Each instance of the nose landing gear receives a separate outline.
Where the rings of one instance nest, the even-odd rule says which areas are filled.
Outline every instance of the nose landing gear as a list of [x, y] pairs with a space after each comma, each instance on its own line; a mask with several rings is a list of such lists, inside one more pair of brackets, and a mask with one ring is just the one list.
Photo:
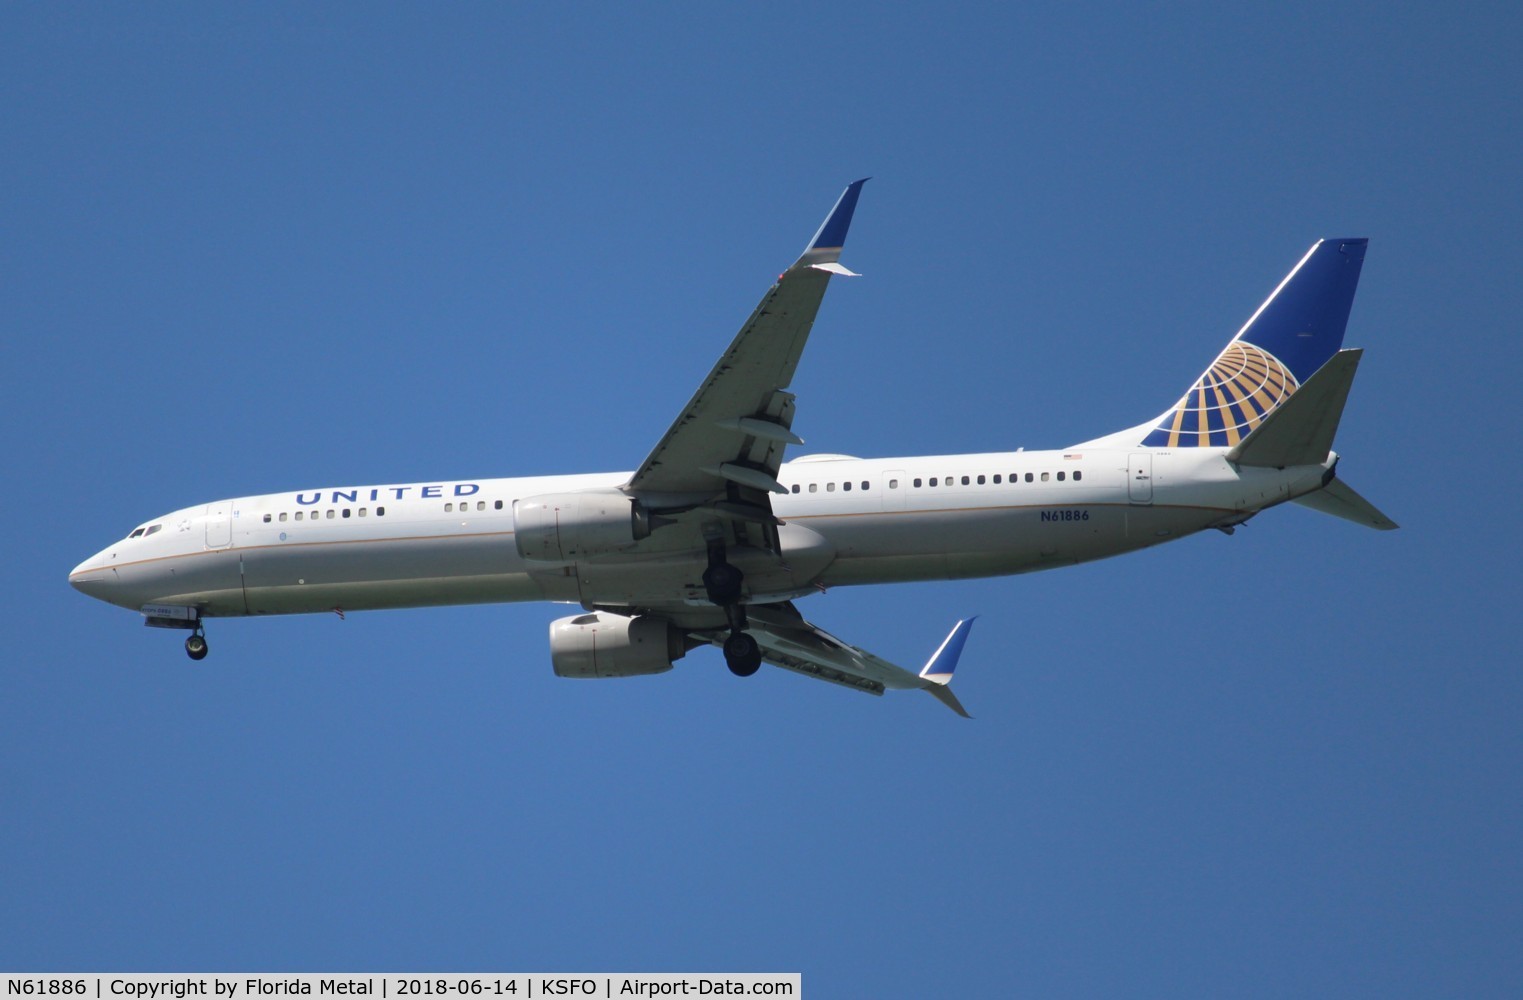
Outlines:
[[208, 655], [208, 645], [205, 637], [200, 608], [195, 606], [167, 605], [156, 604], [143, 606], [144, 624], [149, 627], [191, 631], [185, 642], [186, 653], [193, 661], [200, 661]]
[[203, 660], [208, 654], [209, 650], [203, 629], [198, 625], [195, 631], [185, 640], [185, 648], [190, 660], [197, 661]]

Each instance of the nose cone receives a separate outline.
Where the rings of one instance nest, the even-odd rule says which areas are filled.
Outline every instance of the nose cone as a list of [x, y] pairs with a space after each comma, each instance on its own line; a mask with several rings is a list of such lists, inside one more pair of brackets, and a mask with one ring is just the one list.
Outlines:
[[103, 600], [110, 601], [109, 592], [115, 582], [115, 572], [106, 565], [105, 552], [90, 557], [72, 570], [69, 576], [69, 584], [86, 595]]

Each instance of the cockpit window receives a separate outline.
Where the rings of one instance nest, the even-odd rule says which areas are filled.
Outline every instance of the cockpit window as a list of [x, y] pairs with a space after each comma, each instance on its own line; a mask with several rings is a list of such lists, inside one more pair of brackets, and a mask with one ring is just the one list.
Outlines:
[[146, 528], [144, 533], [145, 537], [156, 533], [162, 529], [162, 524], [155, 524]]
[[145, 534], [146, 528], [141, 527], [131, 532], [132, 533], [127, 537], [130, 539], [135, 539]]

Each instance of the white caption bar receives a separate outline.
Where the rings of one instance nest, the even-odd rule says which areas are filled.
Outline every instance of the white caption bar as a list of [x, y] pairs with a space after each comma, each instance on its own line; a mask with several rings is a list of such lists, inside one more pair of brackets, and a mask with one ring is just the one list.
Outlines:
[[731, 996], [801, 997], [801, 973], [419, 973], [413, 974], [323, 973], [280, 974], [124, 973], [43, 974], [5, 973], [2, 1000], [180, 1000], [201, 997], [229, 1000], [264, 1000], [287, 997], [362, 997], [380, 1000], [461, 1000], [529, 1000], [542, 997], [637, 998]]

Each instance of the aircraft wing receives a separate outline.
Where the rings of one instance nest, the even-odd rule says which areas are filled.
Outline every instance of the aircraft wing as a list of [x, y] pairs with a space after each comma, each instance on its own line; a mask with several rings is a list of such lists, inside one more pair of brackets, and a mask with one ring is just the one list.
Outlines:
[[[791, 671], [876, 695], [882, 695], [886, 689], [923, 689], [963, 717], [970, 717], [948, 686], [974, 619], [960, 620], [921, 671], [917, 674], [839, 639], [803, 619], [791, 603], [748, 606], [749, 631], [761, 647], [764, 661]], [[727, 632], [723, 630], [693, 633], [695, 637], [722, 647]]]
[[776, 481], [785, 446], [803, 443], [791, 430], [794, 411], [793, 396], [787, 392], [831, 275], [852, 273], [837, 263], [865, 179], [849, 184], [801, 257], [780, 276], [667, 431], [624, 488], [635, 493], [673, 497], [708, 497], [728, 489], [731, 483], [746, 489], [747, 501], [766, 506], [765, 493], [783, 491]]

